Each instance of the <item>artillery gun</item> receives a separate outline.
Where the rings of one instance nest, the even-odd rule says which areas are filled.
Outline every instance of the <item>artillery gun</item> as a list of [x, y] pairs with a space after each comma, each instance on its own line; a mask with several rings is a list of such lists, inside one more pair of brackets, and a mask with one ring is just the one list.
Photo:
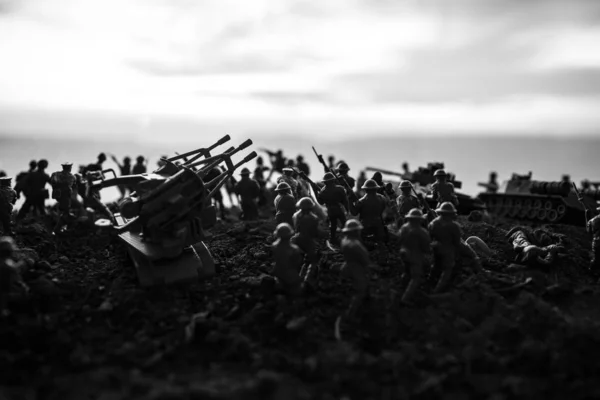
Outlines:
[[[212, 146], [183, 154], [165, 160], [165, 164], [152, 173], [106, 179], [102, 173], [99, 180], [89, 183], [89, 190], [96, 190], [117, 185], [132, 185], [134, 189], [131, 195], [123, 200], [119, 205], [120, 211], [115, 217], [117, 223], [114, 229], [127, 247], [128, 252], [136, 267], [140, 284], [146, 286], [196, 280], [214, 274], [214, 261], [203, 240], [207, 238], [204, 230], [213, 226], [216, 221], [216, 215], [210, 199], [231, 177], [236, 169], [256, 157], [256, 153], [252, 152], [235, 164], [231, 161], [232, 156], [250, 146], [253, 142], [249, 139], [237, 147], [233, 147], [218, 155], [211, 156], [210, 151], [228, 140], [227, 135]], [[225, 162], [225, 171], [206, 183], [204, 179], [211, 170]], [[183, 163], [175, 164], [175, 160], [186, 159]]]
[[[431, 208], [435, 209], [437, 205], [435, 201], [431, 196], [431, 184], [435, 182], [434, 172], [438, 169], [444, 169], [444, 163], [436, 162], [429, 162], [426, 167], [420, 167], [413, 172], [407, 171], [403, 173], [372, 167], [366, 167], [366, 171], [379, 172], [384, 175], [389, 175], [399, 177], [403, 180], [408, 180], [414, 185], [416, 190], [422, 193]], [[486, 208], [485, 204], [479, 199], [460, 192], [455, 192], [458, 199], [457, 213], [467, 215], [471, 212], [477, 210], [483, 212]], [[454, 174], [448, 172], [447, 181], [453, 184], [456, 189], [462, 189], [462, 182], [457, 180]]]
[[[525, 175], [513, 174], [510, 180], [503, 182], [496, 193], [482, 192], [477, 196], [486, 203], [489, 211], [498, 215], [518, 219], [552, 223], [563, 223], [579, 225], [585, 222], [585, 207], [578, 201], [577, 195], [568, 181], [537, 181], [531, 179], [531, 173]], [[596, 209], [596, 200], [600, 200], [600, 193], [592, 190], [583, 192], [585, 206]]]

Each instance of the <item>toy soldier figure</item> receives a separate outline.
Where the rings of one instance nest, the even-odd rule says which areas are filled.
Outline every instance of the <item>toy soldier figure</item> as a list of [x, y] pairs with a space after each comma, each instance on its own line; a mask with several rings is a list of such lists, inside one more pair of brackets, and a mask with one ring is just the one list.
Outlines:
[[277, 239], [272, 246], [275, 263], [273, 274], [286, 292], [292, 295], [300, 295], [302, 282], [299, 272], [303, 257], [300, 249], [294, 244], [290, 242], [294, 232], [292, 228], [288, 223], [280, 223], [277, 227], [274, 233]]
[[260, 187], [257, 181], [250, 178], [250, 172], [248, 168], [243, 168], [240, 174], [242, 179], [235, 185], [235, 193], [239, 195], [241, 199], [240, 202], [242, 213], [241, 219], [244, 220], [249, 221], [258, 219], [258, 212], [257, 199], [260, 194]]
[[[595, 273], [600, 272], [600, 213], [587, 221], [587, 229], [588, 233], [592, 235], [592, 257], [590, 265], [590, 270]], [[600, 212], [600, 208], [598, 208], [596, 213]]]
[[45, 200], [49, 198], [49, 193], [45, 186], [50, 182], [50, 176], [44, 171], [48, 166], [48, 160], [42, 159], [37, 164], [37, 169], [26, 176], [22, 181], [23, 189], [26, 199], [17, 215], [17, 221], [25, 217], [31, 208], [33, 208], [34, 214], [44, 215], [46, 214], [45, 205]]
[[345, 162], [340, 162], [337, 167], [338, 177], [347, 183], [348, 187], [352, 190], [354, 189], [356, 183], [355, 179], [349, 176], [347, 171], [351, 170]]
[[317, 261], [316, 243], [315, 242], [318, 236], [318, 227], [319, 219], [312, 211], [315, 205], [312, 199], [308, 197], [304, 197], [297, 202], [296, 206], [299, 210], [293, 216], [293, 220], [296, 233], [292, 241], [304, 252], [305, 259], [299, 275], [303, 278], [305, 283], [311, 284], [315, 274], [315, 265]]
[[433, 270], [441, 270], [441, 275], [434, 292], [437, 293], [444, 289], [451, 277], [455, 263], [456, 255], [462, 251], [461, 230], [460, 226], [454, 220], [457, 211], [451, 202], [443, 202], [439, 208], [435, 210], [439, 216], [432, 221], [429, 225], [429, 230], [431, 237], [434, 257]]
[[289, 167], [285, 167], [287, 168], [283, 168], [283, 175], [282, 175], [277, 179], [277, 183], [285, 182], [289, 185], [291, 189], [292, 194], [296, 199], [298, 196], [298, 182], [293, 176], [294, 170]]
[[7, 316], [9, 313], [7, 309], [9, 296], [16, 286], [27, 292], [29, 289], [22, 279], [20, 270], [28, 263], [24, 261], [17, 262], [12, 258], [17, 249], [15, 242], [11, 237], [0, 237], [0, 316]]
[[296, 159], [296, 165], [299, 170], [308, 176], [310, 175], [310, 168], [308, 164], [304, 161], [304, 157], [302, 155], [298, 155]]
[[133, 174], [143, 174], [147, 172], [147, 170], [145, 162], [145, 158], [142, 156], [138, 156], [136, 159], [136, 164], [133, 166], [132, 171]]
[[325, 187], [320, 190], [317, 197], [319, 203], [326, 206], [328, 213], [330, 228], [330, 242], [333, 244], [337, 243], [337, 230], [338, 222], [342, 224], [342, 227], [346, 222], [346, 212], [349, 207], [348, 200], [344, 188], [336, 184], [335, 178], [333, 174], [327, 171], [322, 180], [325, 184]]
[[[121, 165], [115, 155], [111, 155], [112, 160], [116, 163], [120, 171], [120, 176], [126, 176], [131, 174], [131, 158], [125, 156]], [[126, 185], [119, 185], [118, 188], [121, 194], [121, 200], [126, 196], [129, 189]]]
[[329, 155], [328, 158], [328, 167], [327, 169], [326, 167], [324, 172], [326, 173], [330, 170], [335, 170], [335, 158], [333, 155]]
[[361, 170], [358, 178], [356, 182], [356, 187], [355, 192], [358, 198], [362, 197], [363, 193], [362, 189], [361, 188], [367, 180], [366, 173], [364, 170]]
[[37, 169], [37, 161], [33, 160], [29, 162], [29, 170], [25, 172], [22, 172], [17, 175], [15, 180], [16, 182], [15, 188], [14, 188], [17, 194], [17, 197], [20, 197], [21, 192], [24, 192], [25, 186], [24, 182], [26, 177]]
[[290, 226], [294, 226], [293, 219], [294, 214], [296, 211], [296, 199], [292, 196], [291, 189], [287, 182], [280, 182], [274, 190], [277, 194], [277, 195], [274, 201], [274, 205], [276, 210], [276, 221], [278, 225], [284, 222], [289, 224]]
[[101, 201], [100, 192], [98, 189], [93, 189], [89, 186], [95, 178], [97, 180], [99, 171], [87, 171], [84, 178], [79, 174], [75, 174], [77, 183], [77, 188], [78, 194], [83, 198], [83, 207], [85, 208], [89, 207], [97, 212], [102, 213], [110, 219], [112, 223], [116, 225], [116, 221], [114, 216], [108, 207]]
[[342, 231], [344, 236], [341, 242], [341, 251], [345, 261], [341, 270], [342, 276], [351, 280], [355, 291], [354, 295], [347, 313], [350, 317], [354, 316], [359, 306], [361, 305], [368, 294], [368, 269], [371, 264], [368, 252], [360, 240], [361, 234], [363, 227], [359, 221], [351, 219], [347, 221]]
[[371, 179], [372, 180], [377, 184], [379, 188], [378, 187], [377, 193], [384, 195], [384, 186], [382, 174], [378, 171], [374, 173]]
[[55, 172], [51, 175], [50, 182], [53, 188], [52, 197], [53, 199], [57, 200], [59, 211], [59, 215], [58, 220], [54, 229], [54, 232], [58, 232], [63, 223], [65, 223], [69, 220], [70, 216], [71, 201], [73, 193], [77, 188], [76, 185], [76, 178], [71, 172], [73, 163], [68, 162], [61, 164], [63, 171]]
[[439, 169], [435, 171], [434, 176], [436, 180], [431, 187], [433, 198], [437, 203], [437, 207], [440, 207], [442, 203], [449, 202], [456, 206], [458, 205], [458, 200], [454, 190], [454, 185], [447, 181], [447, 174], [444, 169]]
[[3, 235], [8, 236], [13, 235], [11, 220], [12, 213], [14, 204], [16, 203], [17, 197], [16, 191], [11, 188], [12, 178], [8, 177], [0, 177], [0, 221], [3, 227]]
[[271, 165], [272, 165], [270, 173], [266, 180], [268, 182], [269, 182], [274, 172], [282, 173], [286, 165], [286, 161], [283, 155], [283, 151], [280, 148], [276, 153], [268, 151], [266, 152], [269, 154]]
[[402, 298], [402, 302], [410, 305], [410, 301], [416, 291], [421, 284], [424, 272], [426, 260], [425, 255], [430, 253], [431, 240], [428, 231], [422, 226], [425, 219], [420, 209], [414, 208], [406, 214], [405, 218], [407, 221], [401, 228], [399, 232], [399, 240], [401, 248], [401, 255], [405, 268], [403, 276], [403, 281], [407, 278], [411, 278]]
[[417, 197], [412, 194], [413, 187], [411, 182], [407, 180], [403, 180], [399, 186], [401, 193], [397, 198], [396, 203], [397, 203], [399, 215], [402, 220], [408, 212], [413, 209], [421, 209], [420, 203]]
[[100, 153], [97, 158], [97, 159], [96, 163], [92, 163], [87, 166], [86, 169], [88, 171], [102, 171], [103, 168], [103, 164], [106, 160], [106, 156], [104, 153]]
[[387, 241], [387, 230], [383, 221], [383, 214], [386, 208], [387, 202], [385, 197], [377, 192], [380, 188], [374, 180], [370, 179], [365, 182], [362, 188], [366, 193], [357, 203], [356, 208], [357, 214], [363, 226], [363, 234], [373, 234], [377, 242]]
[[488, 184], [487, 189], [486, 191], [490, 193], [496, 193], [499, 187], [497, 180], [497, 173], [493, 171], [489, 173], [489, 180]]
[[259, 207], [265, 206], [267, 203], [266, 185], [266, 181], [264, 176], [264, 172], [270, 169], [264, 165], [263, 157], [256, 157], [256, 168], [255, 166], [253, 177], [259, 184], [261, 191], [258, 202]]

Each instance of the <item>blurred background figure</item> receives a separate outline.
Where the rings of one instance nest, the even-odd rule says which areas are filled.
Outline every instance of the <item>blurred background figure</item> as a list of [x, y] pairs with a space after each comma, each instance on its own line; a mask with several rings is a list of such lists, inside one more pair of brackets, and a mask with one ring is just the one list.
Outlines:
[[17, 194], [18, 197], [22, 191], [22, 183], [26, 177], [34, 171], [36, 170], [37, 166], [37, 162], [36, 160], [32, 160], [29, 164], [29, 169], [28, 171], [24, 171], [20, 173], [16, 176], [15, 183], [15, 190]]
[[147, 172], [146, 161], [144, 157], [140, 155], [136, 159], [136, 164], [133, 166], [132, 173], [136, 175], [139, 174], [143, 174]]
[[[115, 155], [111, 155], [112, 160], [117, 164], [121, 176], [131, 175], [131, 158], [127, 156], [123, 158], [123, 164], [120, 164], [118, 160]], [[120, 200], [127, 196], [130, 191], [130, 188], [124, 185], [119, 185], [118, 188], [121, 194]]]
[[159, 168], [165, 165], [166, 163], [166, 161], [165, 160], [169, 157], [165, 155], [162, 155], [158, 161], [157, 160], [157, 165]]
[[256, 166], [254, 170], [253, 178], [258, 182], [261, 189], [261, 191], [258, 202], [259, 207], [263, 207], [268, 203], [266, 191], [266, 181], [264, 177], [264, 172], [269, 170], [269, 168], [265, 166], [263, 158], [259, 156], [256, 159]]
[[102, 171], [103, 169], [103, 164], [106, 160], [107, 158], [105, 154], [106, 153], [100, 153], [97, 157], [97, 162], [93, 163], [90, 164], [86, 167], [87, 171]]
[[[335, 156], [331, 155], [329, 155], [328, 158], [328, 167], [330, 170], [334, 170], [335, 168]], [[329, 171], [324, 171], [327, 172]]]
[[20, 220], [26, 216], [32, 207], [34, 216], [38, 215], [42, 216], [46, 215], [45, 204], [45, 200], [49, 198], [49, 191], [45, 188], [50, 182], [50, 176], [45, 172], [49, 164], [47, 160], [41, 158], [37, 164], [36, 170], [27, 174], [17, 186], [22, 186], [20, 187], [25, 197], [25, 201], [17, 215], [17, 220]]
[[308, 164], [304, 161], [304, 157], [302, 155], [298, 155], [296, 159], [296, 165], [299, 170], [308, 176], [310, 175], [310, 168]]

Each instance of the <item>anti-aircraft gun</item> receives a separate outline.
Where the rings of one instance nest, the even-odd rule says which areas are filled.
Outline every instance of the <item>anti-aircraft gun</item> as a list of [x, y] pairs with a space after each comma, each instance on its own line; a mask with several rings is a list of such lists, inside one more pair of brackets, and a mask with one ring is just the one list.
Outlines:
[[485, 202], [490, 212], [502, 216], [518, 219], [554, 223], [565, 223], [579, 225], [583, 224], [585, 220], [585, 207], [594, 209], [596, 205], [596, 200], [600, 199], [600, 193], [588, 191], [583, 191], [583, 205], [579, 201], [571, 183], [567, 181], [540, 181], [532, 180], [532, 173], [524, 175], [513, 174], [510, 179], [502, 183], [496, 193], [483, 192], [477, 196]]
[[[366, 167], [366, 171], [379, 172], [384, 175], [389, 175], [398, 177], [404, 180], [408, 180], [415, 186], [415, 190], [423, 193], [427, 202], [431, 208], [435, 209], [437, 204], [431, 196], [431, 184], [436, 181], [434, 174], [437, 169], [444, 169], [444, 163], [436, 162], [429, 162], [426, 167], [420, 167], [416, 170], [411, 172], [410, 171], [402, 173], [373, 167]], [[485, 204], [480, 200], [463, 193], [455, 192], [459, 203], [456, 211], [460, 214], [467, 215], [474, 210], [483, 211], [486, 209]], [[447, 181], [453, 184], [456, 189], [462, 189], [462, 182], [457, 180], [454, 174], [447, 172]]]
[[[94, 190], [117, 185], [132, 185], [134, 189], [131, 195], [120, 203], [120, 213], [114, 215], [118, 223], [114, 228], [125, 245], [137, 269], [140, 284], [144, 286], [189, 281], [214, 274], [214, 260], [203, 241], [206, 237], [204, 229], [211, 227], [216, 220], [216, 212], [206, 213], [211, 207], [211, 198], [231, 177], [236, 169], [256, 157], [256, 153], [252, 152], [237, 163], [233, 164], [232, 157], [252, 144], [249, 140], [220, 154], [211, 156], [210, 151], [228, 140], [227, 135], [212, 146], [165, 159], [166, 163], [155, 171], [147, 174], [125, 176], [111, 179], [102, 179], [91, 183], [89, 189]], [[213, 179], [207, 182], [203, 180], [211, 170], [224, 162], [226, 169]], [[175, 164], [175, 160], [186, 159], [183, 163]]]

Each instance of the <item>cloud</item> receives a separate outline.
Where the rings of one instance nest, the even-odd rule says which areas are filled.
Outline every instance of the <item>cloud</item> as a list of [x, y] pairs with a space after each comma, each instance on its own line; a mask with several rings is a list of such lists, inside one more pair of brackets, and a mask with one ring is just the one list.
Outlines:
[[269, 102], [280, 104], [295, 105], [303, 103], [316, 103], [329, 104], [337, 102], [332, 95], [324, 91], [301, 92], [271, 91], [258, 91], [250, 94], [250, 97]]

